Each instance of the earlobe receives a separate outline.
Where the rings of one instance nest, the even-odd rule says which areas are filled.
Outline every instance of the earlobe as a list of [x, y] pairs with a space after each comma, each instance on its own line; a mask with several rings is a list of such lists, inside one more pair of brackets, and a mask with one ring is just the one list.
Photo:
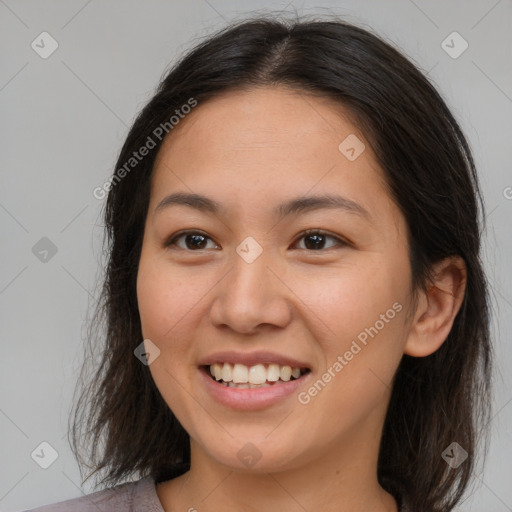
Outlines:
[[464, 260], [458, 256], [451, 256], [433, 265], [433, 278], [426, 291], [421, 291], [407, 341], [405, 346], [404, 353], [414, 357], [424, 357], [432, 354], [443, 344], [450, 332], [456, 316], [459, 311], [464, 298], [466, 286], [466, 266]]

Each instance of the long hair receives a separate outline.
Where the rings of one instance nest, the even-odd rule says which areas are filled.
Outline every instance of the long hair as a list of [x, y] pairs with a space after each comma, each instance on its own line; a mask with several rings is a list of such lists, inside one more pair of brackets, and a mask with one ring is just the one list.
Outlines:
[[[480, 256], [483, 203], [471, 150], [460, 128], [443, 99], [422, 72], [397, 49], [369, 31], [337, 19], [304, 21], [260, 17], [232, 24], [195, 46], [164, 76], [155, 93], [134, 122], [123, 145], [109, 187], [104, 214], [108, 262], [90, 336], [100, 344], [90, 352], [99, 360], [86, 384], [86, 359], [79, 381], [84, 385], [74, 411], [71, 445], [79, 464], [98, 472], [105, 473], [100, 484], [115, 485], [136, 475], [160, 477], [190, 463], [189, 437], [159, 393], [148, 368], [134, 356], [134, 350], [143, 340], [136, 293], [136, 280], [150, 193], [149, 183], [156, 156], [166, 133], [173, 137], [170, 117], [193, 99], [198, 105], [224, 92], [266, 86], [282, 86], [337, 101], [350, 115], [366, 136], [385, 175], [390, 194], [407, 221], [414, 291], [426, 288], [432, 264], [450, 255], [460, 255], [467, 265], [467, 285], [462, 305], [445, 343], [431, 356], [418, 358], [404, 355], [397, 370], [382, 436], [378, 462], [378, 480], [385, 489], [395, 495], [406, 492], [414, 511], [450, 511], [461, 499], [476, 466], [480, 438], [487, 439], [492, 351], [490, 342], [488, 290]], [[458, 468], [451, 468], [442, 457], [443, 451], [456, 441], [469, 455]], [[134, 164], [133, 153], [148, 144], [149, 138], [155, 148]], [[80, 446], [85, 447], [87, 457], [80, 455]]]

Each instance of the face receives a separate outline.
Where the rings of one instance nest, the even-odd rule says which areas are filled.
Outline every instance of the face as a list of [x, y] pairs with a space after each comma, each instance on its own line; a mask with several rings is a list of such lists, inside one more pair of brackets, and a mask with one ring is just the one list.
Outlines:
[[[286, 88], [267, 88], [226, 94], [196, 107], [168, 136], [158, 155], [154, 170], [137, 281], [138, 302], [144, 337], [161, 351], [149, 368], [160, 393], [191, 437], [194, 458], [202, 457], [238, 470], [250, 470], [251, 456], [259, 459], [257, 470], [276, 471], [359, 450], [367, 443], [377, 449], [394, 375], [403, 354], [409, 328], [407, 319], [411, 306], [411, 281], [406, 222], [388, 191], [365, 134], [352, 124], [338, 104]], [[233, 368], [238, 380], [266, 380], [264, 385], [231, 387], [210, 376], [209, 366], [227, 381], [234, 376], [228, 364], [243, 364]], [[189, 194], [204, 196], [200, 202], [184, 196]], [[290, 377], [286, 366], [301, 368]]]

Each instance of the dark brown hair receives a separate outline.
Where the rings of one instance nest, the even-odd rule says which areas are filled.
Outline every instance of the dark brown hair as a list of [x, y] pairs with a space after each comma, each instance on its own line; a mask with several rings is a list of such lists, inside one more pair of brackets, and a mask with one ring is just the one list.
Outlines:
[[[200, 104], [218, 95], [236, 89], [278, 85], [335, 100], [356, 119], [384, 171], [391, 195], [407, 220], [414, 290], [427, 287], [431, 264], [451, 255], [460, 255], [467, 265], [467, 287], [462, 305], [447, 340], [434, 354], [420, 359], [404, 355], [398, 368], [382, 436], [378, 465], [378, 479], [382, 486], [397, 497], [406, 494], [413, 511], [451, 511], [465, 492], [476, 464], [479, 441], [488, 430], [491, 359], [487, 284], [480, 257], [483, 204], [471, 151], [457, 122], [433, 85], [401, 52], [369, 31], [335, 18], [319, 21], [292, 20], [261, 17], [233, 24], [206, 39], [183, 57], [162, 80], [155, 94], [135, 120], [120, 153], [115, 169], [121, 168], [157, 128], [192, 97]], [[190, 463], [189, 437], [157, 390], [148, 368], [134, 356], [134, 350], [143, 340], [136, 296], [136, 281], [149, 198], [150, 176], [162, 141], [156, 141], [156, 147], [110, 188], [105, 208], [107, 269], [89, 338], [98, 340], [100, 347], [90, 349], [90, 357], [99, 359], [91, 377], [86, 379], [87, 356], [79, 382], [86, 382], [74, 411], [71, 442], [74, 454], [81, 465], [105, 475], [100, 484], [114, 485], [135, 476], [154, 475], [157, 481]], [[469, 458], [456, 469], [450, 468], [440, 455], [454, 441], [468, 452]], [[87, 449], [86, 459], [80, 453], [80, 445]]]

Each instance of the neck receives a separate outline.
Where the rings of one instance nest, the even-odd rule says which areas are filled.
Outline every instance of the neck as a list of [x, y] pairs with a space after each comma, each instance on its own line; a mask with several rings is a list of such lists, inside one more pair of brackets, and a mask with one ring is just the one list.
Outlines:
[[209, 457], [196, 442], [191, 441], [191, 470], [174, 479], [157, 485], [157, 494], [166, 512], [178, 510], [214, 510], [229, 509], [233, 511], [288, 510], [315, 512], [368, 512], [398, 512], [395, 499], [378, 484], [376, 468], [380, 436], [373, 432], [358, 431], [346, 437], [347, 442], [337, 442], [335, 446], [322, 446], [322, 453], [301, 454], [301, 462], [277, 472], [257, 471], [255, 467], [250, 471], [238, 471], [221, 464]]

